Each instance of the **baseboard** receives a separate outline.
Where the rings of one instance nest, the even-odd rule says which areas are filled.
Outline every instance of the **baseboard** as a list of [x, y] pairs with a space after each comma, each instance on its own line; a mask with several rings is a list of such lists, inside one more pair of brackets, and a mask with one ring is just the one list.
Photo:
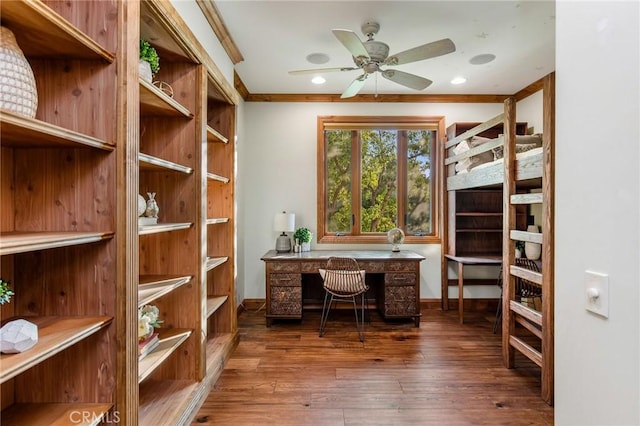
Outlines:
[[[495, 312], [500, 299], [488, 298], [466, 298], [464, 301], [464, 311], [469, 312]], [[254, 311], [265, 307], [265, 299], [244, 299], [236, 311], [239, 316], [243, 311], [248, 310]], [[421, 299], [420, 304], [422, 309], [441, 309], [441, 299], [437, 298], [431, 298], [429, 299]], [[449, 298], [449, 310], [458, 310], [458, 299]]]

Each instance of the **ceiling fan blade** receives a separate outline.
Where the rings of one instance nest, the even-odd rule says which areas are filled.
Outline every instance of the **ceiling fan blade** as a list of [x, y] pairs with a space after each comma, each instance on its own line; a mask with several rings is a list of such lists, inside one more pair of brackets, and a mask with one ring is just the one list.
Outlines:
[[333, 68], [321, 68], [317, 69], [295, 70], [287, 72], [291, 75], [309, 74], [329, 72], [347, 71], [356, 70], [360, 68], [354, 67], [337, 67]]
[[352, 97], [356, 95], [362, 88], [368, 75], [369, 74], [365, 73], [354, 80], [346, 90], [342, 94], [340, 98], [342, 99]]
[[422, 77], [412, 74], [396, 70], [382, 70], [382, 76], [387, 79], [394, 82], [407, 87], [417, 90], [422, 90], [429, 86], [432, 82], [432, 81]]
[[383, 63], [387, 65], [396, 65], [419, 61], [443, 55], [454, 52], [456, 49], [455, 44], [449, 39], [444, 39], [426, 44], [389, 56]]
[[360, 57], [369, 58], [369, 54], [366, 49], [364, 45], [358, 36], [353, 31], [340, 29], [331, 30], [335, 36], [349, 51], [353, 57]]

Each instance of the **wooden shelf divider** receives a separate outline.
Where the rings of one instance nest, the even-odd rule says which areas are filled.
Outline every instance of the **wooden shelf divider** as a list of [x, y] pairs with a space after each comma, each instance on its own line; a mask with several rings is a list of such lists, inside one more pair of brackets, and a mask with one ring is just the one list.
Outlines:
[[21, 43], [21, 48], [27, 56], [33, 55], [41, 57], [93, 59], [100, 59], [113, 64], [116, 55], [106, 49], [57, 13], [40, 0], [32, 0], [30, 1], [0, 1], [0, 14], [2, 18], [2, 25], [6, 25], [15, 32], [27, 31], [29, 43]]
[[0, 354], [0, 383], [3, 383], [21, 373], [93, 334], [113, 321], [111, 317], [81, 317], [63, 317], [48, 316], [44, 317], [22, 317], [38, 326], [38, 342], [30, 350], [16, 354]]
[[36, 251], [98, 242], [103, 240], [112, 239], [114, 232], [80, 232], [64, 231], [62, 232], [6, 232], [0, 233], [0, 255], [5, 255]]
[[173, 328], [175, 329], [161, 330], [159, 336], [160, 342], [158, 346], [139, 362], [139, 368], [138, 381], [141, 382], [146, 378], [184, 342], [191, 334], [193, 330], [187, 329], [183, 329]]
[[138, 304], [139, 307], [148, 304], [154, 300], [159, 298], [169, 293], [183, 285], [191, 281], [192, 277], [190, 276], [149, 275], [143, 275], [139, 277]]
[[100, 139], [57, 126], [35, 119], [18, 115], [10, 111], [2, 110], [0, 113], [0, 119], [2, 139], [3, 146], [24, 147], [67, 147], [80, 148], [84, 147], [100, 149], [106, 151], [114, 151], [114, 146]]
[[[80, 424], [83, 426], [96, 426], [100, 424], [102, 420], [113, 406], [112, 404], [104, 403], [88, 403], [79, 402], [75, 403], [17, 403], [2, 411], [2, 426], [9, 426], [40, 425], [53, 425]], [[83, 413], [89, 413], [92, 415], [88, 418], [83, 418]]]
[[191, 174], [194, 170], [190, 167], [182, 165], [176, 163], [143, 153], [139, 153], [138, 156], [140, 168], [141, 171], [173, 171], [182, 173], [187, 174]]
[[208, 257], [206, 261], [206, 270], [209, 271], [221, 265], [227, 261], [229, 257]]
[[228, 295], [222, 296], [211, 296], [207, 298], [207, 309], [206, 313], [207, 319], [214, 313], [228, 300]]
[[165, 232], [169, 232], [191, 228], [190, 227], [194, 225], [191, 223], [159, 223], [161, 224], [149, 225], [144, 225], [139, 227], [138, 235], [147, 235]]
[[207, 141], [210, 143], [222, 143], [226, 144], [229, 142], [228, 139], [219, 132], [211, 127], [207, 125]]

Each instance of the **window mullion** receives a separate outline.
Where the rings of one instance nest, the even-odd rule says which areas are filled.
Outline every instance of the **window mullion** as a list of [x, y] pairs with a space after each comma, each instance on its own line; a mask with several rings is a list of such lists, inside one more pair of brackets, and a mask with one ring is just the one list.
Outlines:
[[407, 131], [398, 131], [397, 174], [397, 207], [398, 209], [397, 226], [406, 231], [406, 214], [407, 210], [406, 203], [407, 203], [408, 179], [407, 172], [408, 174], [408, 148]]
[[351, 235], [361, 235], [361, 205], [362, 201], [361, 184], [361, 140], [360, 131], [354, 130], [352, 133], [351, 168], [352, 172], [351, 184], [352, 194], [352, 228]]

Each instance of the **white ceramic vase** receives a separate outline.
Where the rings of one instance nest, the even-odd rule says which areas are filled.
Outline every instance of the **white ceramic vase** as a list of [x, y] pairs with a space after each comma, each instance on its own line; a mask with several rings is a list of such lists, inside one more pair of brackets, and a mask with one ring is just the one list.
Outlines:
[[153, 76], [150, 64], [147, 61], [139, 60], [139, 76], [144, 80], [150, 83], [152, 83]]
[[[525, 254], [527, 259], [534, 260], [538, 260], [541, 255], [541, 244], [537, 243], [529, 242], [525, 242]], [[539, 233], [539, 229], [537, 225], [529, 225], [527, 229], [528, 233], [529, 232]]]

